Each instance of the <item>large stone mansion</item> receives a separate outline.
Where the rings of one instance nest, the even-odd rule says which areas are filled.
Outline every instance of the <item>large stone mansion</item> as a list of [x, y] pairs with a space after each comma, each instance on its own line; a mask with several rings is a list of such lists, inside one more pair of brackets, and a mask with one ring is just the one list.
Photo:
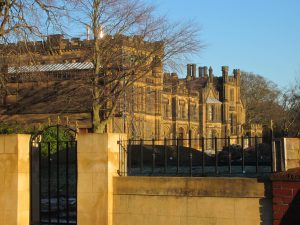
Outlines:
[[[235, 68], [231, 76], [228, 66], [222, 66], [222, 76], [216, 76], [212, 68], [202, 67], [197, 68], [196, 64], [187, 64], [187, 73], [180, 77], [175, 73], [164, 73], [162, 64], [152, 67], [152, 72], [135, 82], [133, 86], [122, 96], [113, 116], [107, 126], [107, 132], [126, 132], [130, 137], [138, 139], [142, 138], [146, 139], [153, 138], [159, 139], [165, 138], [188, 138], [189, 132], [193, 138], [206, 137], [216, 137], [239, 136], [243, 135], [243, 125], [245, 121], [245, 108], [241, 99], [240, 88], [241, 71]], [[50, 54], [49, 50], [39, 51], [40, 62], [36, 65], [23, 65], [18, 67], [13, 63], [2, 63], [1, 70], [6, 82], [6, 90], [2, 84], [0, 107], [1, 121], [14, 122], [29, 124], [47, 123], [51, 120], [55, 121], [58, 115], [63, 121], [65, 117], [71, 123], [76, 120], [82, 131], [91, 129], [91, 114], [87, 108], [83, 108], [74, 101], [72, 107], [66, 108], [66, 103], [59, 102], [57, 97], [53, 99], [48, 97], [60, 92], [57, 82], [70, 84], [75, 80], [80, 79], [93, 68], [93, 64], [81, 60], [85, 47], [90, 44], [88, 40], [73, 39], [69, 40], [58, 35], [56, 50]], [[76, 99], [76, 87], [72, 96]]]

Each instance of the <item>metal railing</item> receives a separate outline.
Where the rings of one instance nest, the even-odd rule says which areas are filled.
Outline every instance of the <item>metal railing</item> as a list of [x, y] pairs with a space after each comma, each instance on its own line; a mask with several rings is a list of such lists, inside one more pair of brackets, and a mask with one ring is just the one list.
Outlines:
[[202, 137], [198, 139], [189, 138], [184, 140], [183, 138], [155, 140], [156, 139], [146, 140], [134, 140], [132, 139], [119, 141], [119, 174], [122, 176], [128, 175], [129, 176], [247, 176], [259, 176], [273, 172], [273, 162], [272, 139], [263, 137], [248, 137], [206, 138]]

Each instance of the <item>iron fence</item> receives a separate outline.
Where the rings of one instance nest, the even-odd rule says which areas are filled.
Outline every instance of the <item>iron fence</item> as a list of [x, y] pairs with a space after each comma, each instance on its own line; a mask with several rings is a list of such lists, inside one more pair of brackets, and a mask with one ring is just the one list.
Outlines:
[[119, 174], [122, 176], [126, 175], [131, 176], [228, 176], [259, 176], [273, 172], [273, 162], [272, 139], [263, 137], [247, 137], [205, 138], [203, 137], [198, 139], [191, 138], [187, 139], [178, 138], [174, 139], [169, 139], [165, 138], [161, 140], [153, 139], [149, 140], [136, 140], [132, 139], [119, 141]]
[[39, 134], [32, 136], [30, 144], [30, 181], [31, 197], [30, 206], [31, 210], [30, 220], [32, 225], [37, 224], [77, 224], [77, 142], [75, 139], [74, 134], [69, 134], [70, 130], [58, 125], [47, 128]]

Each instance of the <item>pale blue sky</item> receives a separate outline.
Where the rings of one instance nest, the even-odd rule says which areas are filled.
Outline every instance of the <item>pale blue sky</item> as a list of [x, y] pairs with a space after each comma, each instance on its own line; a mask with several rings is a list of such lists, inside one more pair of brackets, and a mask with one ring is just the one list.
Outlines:
[[262, 75], [282, 87], [288, 86], [294, 80], [296, 76], [300, 76], [300, 0], [146, 0], [156, 5], [160, 13], [166, 15], [172, 20], [195, 20], [202, 28], [201, 38], [208, 46], [203, 50], [198, 57], [193, 58], [192, 62], [201, 66], [205, 65], [213, 67], [215, 75], [221, 75], [221, 65], [228, 65], [231, 70], [237, 68]]

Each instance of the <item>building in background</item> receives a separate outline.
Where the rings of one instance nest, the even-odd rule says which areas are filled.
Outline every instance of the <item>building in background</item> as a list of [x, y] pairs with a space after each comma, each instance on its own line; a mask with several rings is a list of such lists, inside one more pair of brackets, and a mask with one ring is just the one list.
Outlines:
[[[240, 70], [234, 69], [230, 76], [228, 66], [222, 66], [222, 76], [215, 76], [212, 68], [202, 67], [197, 68], [196, 64], [188, 64], [186, 74], [182, 78], [175, 73], [164, 73], [162, 62], [152, 67], [148, 73], [129, 87], [121, 97], [106, 129], [107, 132], [126, 133], [131, 137], [137, 139], [146, 139], [153, 138], [157, 139], [170, 138], [188, 138], [190, 134], [192, 138], [235, 137], [243, 135], [243, 125], [245, 121], [245, 108], [240, 96]], [[2, 85], [0, 107], [1, 121], [15, 122], [26, 124], [41, 124], [53, 121], [60, 115], [61, 120], [65, 119], [71, 123], [77, 122], [82, 131], [88, 131], [92, 125], [91, 121], [90, 98], [88, 91], [81, 92], [81, 83], [89, 79], [89, 75], [93, 69], [93, 65], [87, 58], [92, 41], [74, 38], [70, 40], [64, 38], [60, 35], [52, 36], [51, 48], [48, 42], [39, 42], [31, 43], [32, 48], [31, 53], [36, 55], [34, 64], [30, 59], [31, 55], [24, 51], [16, 54], [12, 51], [9, 56], [5, 56], [6, 60], [2, 60], [1, 71], [5, 81]], [[6, 47], [13, 49], [21, 43]]]

